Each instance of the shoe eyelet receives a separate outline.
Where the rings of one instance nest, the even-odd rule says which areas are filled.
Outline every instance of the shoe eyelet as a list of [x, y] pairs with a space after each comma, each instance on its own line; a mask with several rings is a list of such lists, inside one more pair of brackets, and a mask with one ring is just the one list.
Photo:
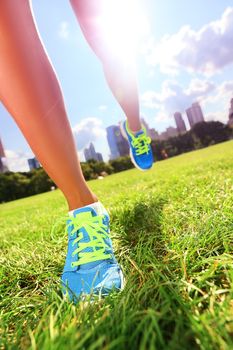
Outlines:
[[74, 263], [72, 261], [71, 266], [73, 269], [74, 267]]

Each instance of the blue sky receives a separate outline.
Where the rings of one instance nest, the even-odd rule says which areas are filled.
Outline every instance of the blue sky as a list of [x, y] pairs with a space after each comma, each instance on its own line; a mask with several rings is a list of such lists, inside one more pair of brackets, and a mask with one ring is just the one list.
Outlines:
[[[194, 1], [180, 0], [135, 0], [139, 5], [149, 24], [149, 30], [141, 36], [140, 51], [137, 58], [141, 113], [150, 125], [160, 132], [170, 125], [174, 126], [173, 113], [178, 110], [184, 113], [191, 103], [199, 100], [202, 106], [206, 120], [219, 120], [226, 122], [230, 99], [233, 95], [233, 79], [231, 79], [233, 71], [233, 47], [232, 43], [233, 31], [233, 8], [232, 1], [220, 0], [198, 0]], [[100, 63], [85, 41], [79, 27], [71, 7], [69, 1], [41, 0], [32, 0], [33, 8], [39, 31], [48, 53], [57, 73], [62, 89], [69, 118], [79, 148], [81, 160], [83, 159], [81, 150], [92, 140], [97, 151], [102, 153], [106, 161], [110, 153], [105, 134], [105, 127], [115, 123], [124, 118], [124, 114], [113, 97], [106, 84]], [[30, 148], [12, 118], [0, 103], [0, 135], [6, 151], [8, 165], [12, 171], [28, 169], [26, 159], [32, 155]]]

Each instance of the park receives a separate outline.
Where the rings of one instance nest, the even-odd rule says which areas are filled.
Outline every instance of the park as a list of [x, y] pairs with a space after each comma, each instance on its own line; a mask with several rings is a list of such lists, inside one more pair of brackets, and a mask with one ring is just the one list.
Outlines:
[[232, 175], [233, 159], [233, 140], [223, 143], [187, 153], [155, 163], [150, 171], [143, 173], [133, 169], [110, 175], [101, 180], [92, 180], [88, 182], [110, 213], [111, 221], [111, 234], [117, 258], [124, 272], [126, 282], [124, 290], [94, 302], [81, 302], [76, 305], [64, 299], [60, 290], [60, 277], [65, 259], [67, 239], [65, 229], [65, 223], [60, 220], [67, 208], [60, 190], [45, 193], [13, 201], [0, 205], [1, 244], [0, 271], [1, 278], [0, 323], [0, 349], [6, 349], [132, 349], [227, 349], [233, 349], [233, 261], [232, 257], [233, 243], [232, 209], [233, 205], [233, 179]]

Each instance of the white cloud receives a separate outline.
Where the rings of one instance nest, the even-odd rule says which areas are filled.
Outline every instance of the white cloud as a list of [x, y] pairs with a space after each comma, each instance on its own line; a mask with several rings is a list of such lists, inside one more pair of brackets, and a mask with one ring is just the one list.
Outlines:
[[225, 123], [226, 123], [227, 119], [226, 114], [224, 111], [216, 111], [213, 113], [207, 113], [205, 116], [205, 120], [208, 121], [219, 121]]
[[214, 21], [207, 24], [197, 31], [192, 30], [189, 26], [185, 26], [180, 29], [179, 32], [173, 35], [163, 37], [160, 43], [148, 49], [147, 60], [148, 64], [154, 66], [159, 65], [162, 71], [166, 73], [177, 73], [181, 68], [191, 72], [199, 72], [209, 76], [219, 71], [228, 65], [233, 64], [233, 47], [232, 43], [233, 33], [233, 7], [228, 7], [224, 12], [219, 20]]
[[28, 164], [27, 159], [33, 157], [33, 154], [29, 152], [18, 151], [10, 150], [6, 149], [8, 150], [5, 150], [6, 160], [6, 164], [9, 170], [12, 171], [29, 171], [29, 167]]
[[188, 87], [183, 87], [176, 82], [168, 80], [164, 82], [160, 93], [153, 91], [146, 91], [141, 97], [141, 101], [144, 106], [150, 108], [155, 109], [156, 113], [156, 122], [168, 120], [177, 111], [184, 112], [194, 101], [199, 101], [206, 112], [205, 119], [208, 120], [219, 120], [223, 122], [227, 122], [230, 101], [233, 96], [233, 80], [225, 81], [217, 86], [213, 82], [206, 80], [192, 79]]
[[207, 96], [204, 102], [207, 104], [210, 103], [215, 104], [217, 103], [222, 105], [223, 108], [226, 104], [226, 102], [228, 107], [229, 102], [233, 95], [233, 80], [229, 80], [231, 81], [225, 81], [220, 84], [216, 87], [215, 94], [208, 97]]
[[102, 121], [94, 117], [88, 117], [90, 118], [86, 118], [72, 128], [75, 138], [76, 139], [79, 151], [88, 146], [90, 142], [93, 142], [100, 138], [105, 137], [106, 133], [105, 129], [102, 125]]
[[161, 92], [159, 93], [152, 91], [148, 91], [141, 95], [141, 99], [142, 103], [145, 107], [159, 109], [160, 111], [159, 115], [167, 115], [172, 114], [177, 111], [181, 111], [182, 112], [190, 106], [193, 102], [197, 100], [201, 101], [211, 92], [215, 89], [215, 84], [206, 80], [193, 79], [187, 89], [178, 84], [177, 82], [168, 80], [164, 81]]
[[98, 106], [98, 108], [100, 111], [104, 111], [107, 110], [107, 106], [105, 105], [102, 105]]
[[59, 24], [58, 33], [59, 37], [66, 40], [67, 39], [68, 39], [70, 34], [69, 27], [69, 23], [65, 21], [63, 21]]
[[229, 81], [226, 81], [216, 87], [215, 93], [208, 96], [203, 100], [203, 106], [207, 109], [211, 110], [213, 112], [208, 113], [207, 117], [206, 115], [206, 120], [218, 120], [222, 122], [226, 122], [228, 119], [229, 110], [230, 106], [230, 101], [233, 96], [233, 80]]

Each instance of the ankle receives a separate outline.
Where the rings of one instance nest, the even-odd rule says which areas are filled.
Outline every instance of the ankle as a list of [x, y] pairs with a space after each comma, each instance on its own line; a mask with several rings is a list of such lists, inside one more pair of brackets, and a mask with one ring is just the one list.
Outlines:
[[139, 131], [142, 130], [142, 125], [139, 123], [130, 124], [129, 120], [128, 122], [128, 127], [131, 133], [135, 134]]
[[98, 202], [98, 198], [97, 197], [94, 193], [90, 193], [90, 194], [84, 196], [80, 196], [75, 198], [67, 198], [68, 205], [69, 211], [80, 208], [87, 205], [91, 204], [95, 202]]

